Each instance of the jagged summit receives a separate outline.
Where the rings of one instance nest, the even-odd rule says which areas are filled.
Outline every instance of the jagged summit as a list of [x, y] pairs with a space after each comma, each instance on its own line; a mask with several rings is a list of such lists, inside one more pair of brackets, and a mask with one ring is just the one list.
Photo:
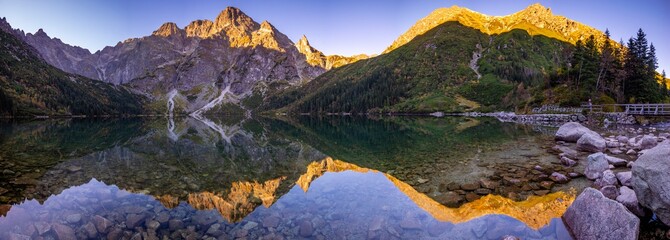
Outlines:
[[214, 28], [217, 30], [226, 30], [232, 28], [242, 32], [251, 32], [259, 28], [259, 24], [239, 9], [234, 7], [226, 7], [217, 17], [214, 22]]
[[410, 29], [395, 40], [393, 44], [384, 51], [388, 52], [401, 46], [410, 41], [415, 37], [422, 34], [439, 25], [449, 21], [456, 21], [463, 25], [477, 29], [487, 34], [492, 35], [507, 32], [516, 29], [524, 30], [528, 32], [532, 35], [542, 35], [575, 44], [578, 40], [583, 40], [593, 35], [601, 41], [603, 37], [603, 32], [583, 24], [559, 15], [554, 15], [550, 9], [538, 3], [535, 3], [516, 13], [505, 16], [491, 16], [476, 12], [469, 9], [457, 6], [436, 9], [427, 16], [415, 23]]
[[519, 12], [527, 12], [539, 14], [543, 13], [547, 14], [546, 13], [550, 14], [552, 13], [550, 8], [544, 6], [539, 3], [535, 3], [530, 5], [529, 6], [521, 11]]
[[174, 35], [180, 34], [182, 31], [175, 23], [171, 22], [167, 22], [163, 24], [160, 27], [152, 33], [152, 35], [159, 36], [168, 37]]

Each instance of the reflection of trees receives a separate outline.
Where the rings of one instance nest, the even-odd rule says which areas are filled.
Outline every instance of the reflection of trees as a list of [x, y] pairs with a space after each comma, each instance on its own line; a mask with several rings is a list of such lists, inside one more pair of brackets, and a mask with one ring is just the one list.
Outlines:
[[473, 119], [458, 117], [435, 118], [429, 117], [392, 117], [377, 119], [371, 119], [363, 117], [346, 117], [340, 116], [319, 118], [313, 117], [301, 116], [294, 118], [279, 120], [268, 120], [268, 125], [272, 130], [307, 143], [329, 156], [383, 171], [389, 170], [398, 166], [409, 166], [420, 163], [433, 163], [437, 159], [444, 159], [455, 158], [466, 153], [474, 153], [481, 145], [492, 145], [528, 134], [536, 134], [516, 128], [524, 128], [518, 125], [502, 123], [492, 118]]

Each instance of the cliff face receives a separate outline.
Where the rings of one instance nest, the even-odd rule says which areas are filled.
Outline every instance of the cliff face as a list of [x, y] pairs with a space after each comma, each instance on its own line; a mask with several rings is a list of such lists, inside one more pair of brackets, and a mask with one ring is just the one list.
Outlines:
[[[77, 74], [115, 84], [124, 84], [153, 98], [152, 109], [162, 112], [173, 112], [205, 114], [213, 109], [220, 110], [226, 102], [243, 107], [240, 100], [252, 95], [302, 84], [323, 73], [328, 69], [352, 62], [363, 57], [350, 58], [338, 56], [326, 56], [310, 46], [308, 42], [296, 44], [267, 21], [258, 23], [237, 8], [228, 7], [219, 14], [214, 21], [206, 20], [195, 20], [182, 29], [174, 23], [169, 22], [162, 25], [149, 36], [127, 40], [92, 54], [87, 50], [79, 47], [67, 45], [57, 38], [50, 38], [42, 29], [34, 34], [25, 34], [19, 30], [10, 30], [33, 47], [50, 64], [67, 72]], [[302, 48], [306, 43], [308, 50]]]
[[448, 21], [455, 21], [465, 26], [475, 28], [489, 35], [504, 33], [517, 29], [528, 31], [532, 35], [542, 35], [566, 42], [575, 43], [579, 40], [586, 40], [590, 35], [594, 35], [599, 41], [604, 39], [603, 32], [589, 26], [567, 18], [563, 16], [554, 15], [550, 9], [538, 4], [533, 4], [525, 9], [513, 14], [505, 16], [491, 16], [483, 14], [461, 7], [455, 6], [437, 9], [427, 16], [420, 20], [407, 31], [394, 41], [392, 45], [387, 48], [384, 53], [389, 52], [407, 43], [416, 37]]

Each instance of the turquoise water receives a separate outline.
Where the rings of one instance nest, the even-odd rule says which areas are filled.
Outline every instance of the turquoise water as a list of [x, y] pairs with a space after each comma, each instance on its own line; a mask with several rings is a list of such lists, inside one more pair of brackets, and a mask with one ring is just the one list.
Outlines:
[[[579, 178], [566, 185], [555, 184], [549, 189], [538, 188], [542, 172], [533, 172], [533, 166], [540, 165], [552, 171], [569, 171], [554, 167], [554, 156], [546, 152], [549, 129], [541, 129], [498, 122], [494, 119], [442, 118], [386, 118], [378, 119], [335, 117], [331, 118], [263, 119], [247, 119], [240, 121], [221, 119], [79, 119], [0, 123], [0, 214], [0, 238], [24, 237], [65, 238], [180, 238], [355, 239], [499, 239], [509, 234], [525, 239], [567, 239], [569, 235], [558, 218], [547, 216], [540, 221], [499, 210], [465, 215], [451, 215], [455, 209], [480, 207], [488, 194], [523, 201], [530, 196], [547, 197], [579, 185]], [[518, 186], [507, 184], [500, 176], [514, 175], [522, 181]], [[499, 186], [488, 189], [478, 183], [482, 179], [499, 182]], [[461, 185], [477, 183], [477, 190], [467, 190]], [[449, 194], [456, 194], [457, 202], [446, 200]]]

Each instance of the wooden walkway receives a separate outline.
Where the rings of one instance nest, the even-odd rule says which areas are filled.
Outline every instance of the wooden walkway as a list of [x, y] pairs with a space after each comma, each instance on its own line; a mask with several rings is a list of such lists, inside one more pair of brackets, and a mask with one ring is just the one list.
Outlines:
[[625, 113], [631, 115], [656, 116], [670, 116], [670, 104], [614, 104], [592, 105], [585, 104], [581, 106], [588, 111], [599, 113]]

